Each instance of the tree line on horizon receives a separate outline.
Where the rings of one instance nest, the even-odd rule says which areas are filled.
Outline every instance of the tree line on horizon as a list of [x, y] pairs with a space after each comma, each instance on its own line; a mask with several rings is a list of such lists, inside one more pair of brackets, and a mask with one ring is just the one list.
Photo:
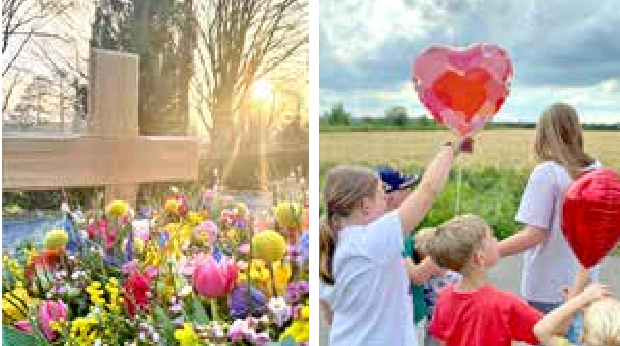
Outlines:
[[[330, 110], [323, 113], [320, 117], [320, 128], [322, 131], [345, 130], [357, 131], [355, 130], [365, 131], [387, 129], [396, 130], [400, 129], [413, 130], [417, 129], [424, 130], [429, 130], [442, 129], [443, 127], [435, 121], [430, 114], [422, 114], [414, 116], [409, 115], [405, 106], [393, 106], [388, 108], [382, 116], [366, 116], [358, 117], [354, 116], [344, 108], [344, 104], [340, 102], [332, 106]], [[536, 122], [521, 122], [491, 121], [486, 128], [536, 128]], [[608, 124], [587, 123], [583, 125], [584, 129], [589, 130], [620, 130], [620, 122], [616, 123]]]

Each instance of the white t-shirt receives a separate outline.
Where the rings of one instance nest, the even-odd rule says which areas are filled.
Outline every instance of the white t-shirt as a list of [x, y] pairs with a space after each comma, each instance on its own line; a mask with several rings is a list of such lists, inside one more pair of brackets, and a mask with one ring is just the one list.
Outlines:
[[[523, 296], [526, 300], [546, 303], [560, 303], [564, 300], [560, 290], [562, 286], [571, 286], [580, 267], [579, 262], [564, 237], [560, 227], [561, 219], [562, 198], [564, 193], [574, 180], [564, 167], [552, 161], [547, 161], [536, 166], [532, 172], [522, 197], [516, 220], [525, 224], [544, 228], [547, 230], [545, 239], [539, 244], [525, 251], [521, 291]], [[598, 266], [591, 271], [594, 281], [598, 276]], [[583, 170], [589, 170], [599, 167], [601, 163], [597, 162]]]
[[400, 219], [397, 211], [386, 214], [374, 222], [364, 226], [351, 226], [343, 228], [339, 233], [333, 263], [334, 285], [320, 284], [320, 298], [328, 303], [332, 307], [333, 317], [329, 339], [329, 346], [354, 346], [358, 345], [395, 346], [417, 346], [417, 341], [413, 324], [413, 313], [412, 301], [408, 293], [409, 282], [402, 259], [403, 237]]

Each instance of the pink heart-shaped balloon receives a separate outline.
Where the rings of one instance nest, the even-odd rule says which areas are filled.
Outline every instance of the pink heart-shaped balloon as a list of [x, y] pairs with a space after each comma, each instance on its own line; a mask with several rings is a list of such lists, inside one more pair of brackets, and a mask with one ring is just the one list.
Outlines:
[[448, 127], [459, 136], [470, 136], [478, 131], [497, 113], [508, 94], [508, 81], [512, 74], [512, 68], [511, 63], [505, 51], [497, 46], [488, 44], [477, 44], [464, 48], [457, 48], [435, 45], [428, 48], [414, 61], [413, 72], [413, 79], [417, 93], [421, 101], [430, 111], [436, 121]]
[[620, 228], [618, 224], [620, 217], [620, 178], [616, 172], [609, 168], [600, 168], [583, 175], [572, 184], [565, 193], [563, 201], [561, 223], [563, 234], [576, 256], [584, 267], [590, 267], [596, 264], [611, 251], [620, 239]]

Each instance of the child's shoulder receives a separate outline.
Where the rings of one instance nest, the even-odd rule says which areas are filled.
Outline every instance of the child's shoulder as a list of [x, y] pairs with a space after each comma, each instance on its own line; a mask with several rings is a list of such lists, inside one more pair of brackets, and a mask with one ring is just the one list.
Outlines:
[[562, 166], [557, 163], [557, 162], [549, 160], [545, 161], [544, 161], [537, 164], [532, 171], [532, 175], [539, 174], [547, 174], [551, 172], [552, 172], [558, 168], [562, 168]]

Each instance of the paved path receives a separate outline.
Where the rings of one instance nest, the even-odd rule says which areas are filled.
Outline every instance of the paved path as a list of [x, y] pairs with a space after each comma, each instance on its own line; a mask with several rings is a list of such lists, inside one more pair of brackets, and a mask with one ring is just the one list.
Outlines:
[[[522, 264], [522, 260], [521, 256], [514, 256], [509, 258], [503, 259], [492, 269], [490, 274], [492, 282], [499, 288], [508, 291], [518, 294], [520, 285]], [[620, 271], [620, 257], [608, 257], [603, 262], [602, 266], [601, 281], [609, 285], [612, 289], [616, 297], [620, 297], [620, 276], [617, 271]], [[328, 346], [328, 328], [321, 319], [320, 330], [320, 346]], [[516, 343], [514, 345], [522, 346], [526, 344]]]

